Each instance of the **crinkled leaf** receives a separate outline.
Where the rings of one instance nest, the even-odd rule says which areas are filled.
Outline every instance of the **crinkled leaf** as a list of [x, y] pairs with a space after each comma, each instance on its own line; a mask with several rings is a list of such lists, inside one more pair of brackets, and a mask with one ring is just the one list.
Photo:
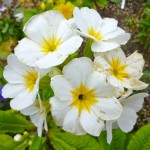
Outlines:
[[17, 114], [12, 113], [14, 112], [8, 111], [4, 111], [0, 110], [0, 133], [4, 133], [8, 132], [13, 133], [20, 133], [24, 131], [26, 128], [26, 130], [34, 128], [33, 124], [25, 119], [25, 118]]
[[132, 139], [131, 139], [127, 148], [127, 150], [149, 150], [150, 148], [150, 124], [144, 126], [136, 132], [135, 135], [133, 135]]

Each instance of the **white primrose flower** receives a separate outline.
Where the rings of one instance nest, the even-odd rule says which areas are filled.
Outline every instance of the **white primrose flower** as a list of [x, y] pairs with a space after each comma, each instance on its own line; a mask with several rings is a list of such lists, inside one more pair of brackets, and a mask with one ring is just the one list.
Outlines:
[[106, 18], [102, 19], [98, 12], [96, 10], [87, 8], [88, 7], [84, 7], [80, 9], [76, 7], [74, 10], [73, 14], [74, 20], [76, 24], [80, 30], [82, 35], [88, 38], [94, 39], [91, 47], [92, 51], [97, 52], [103, 52], [111, 50], [127, 43], [127, 42], [130, 38], [130, 34], [129, 33], [125, 33], [125, 31], [118, 27], [117, 28], [118, 21], [112, 18]]
[[107, 75], [107, 79], [110, 84], [116, 87], [124, 87], [130, 89], [136, 90], [140, 90], [145, 89], [148, 85], [138, 79], [142, 78], [141, 77], [143, 73], [142, 72], [144, 64], [144, 60], [142, 55], [137, 52], [137, 51], [130, 55], [131, 56], [126, 57], [124, 53], [121, 48], [118, 48], [111, 51], [103, 53], [96, 53], [95, 55], [96, 57], [94, 61], [95, 67], [96, 70], [103, 73]]
[[42, 101], [39, 99], [37, 100], [30, 106], [22, 110], [21, 111], [22, 114], [30, 116], [30, 118], [32, 122], [37, 128], [38, 136], [42, 137], [40, 136], [42, 136], [42, 130], [44, 125], [45, 132], [46, 131], [48, 131], [48, 128], [46, 118], [47, 114], [46, 113], [46, 108], [42, 105]]
[[39, 81], [42, 76], [47, 73], [47, 70], [40, 70], [36, 68], [28, 66], [19, 61], [15, 55], [13, 54], [12, 54], [7, 57], [8, 64], [5, 68], [3, 73], [4, 77], [8, 83], [3, 87], [2, 94], [4, 98], [13, 98], [10, 103], [11, 108], [13, 109], [20, 110], [25, 108], [29, 106], [34, 103], [35, 100], [39, 89]]
[[106, 121], [107, 140], [107, 141], [110, 145], [112, 138], [112, 128], [117, 128], [119, 127], [122, 131], [126, 132], [130, 132], [133, 128], [136, 122], [138, 116], [137, 116], [136, 112], [138, 112], [142, 107], [144, 100], [144, 98], [148, 96], [148, 94], [146, 93], [140, 93], [133, 95], [127, 98], [128, 95], [125, 95], [127, 96], [119, 99], [119, 100], [122, 105], [123, 109], [122, 114], [117, 120], [110, 121]]
[[100, 133], [104, 126], [104, 120], [111, 120], [119, 118], [122, 112], [122, 108], [118, 100], [114, 96], [114, 92], [115, 92], [114, 88], [106, 83], [106, 77], [99, 73], [100, 72], [93, 71], [93, 65], [92, 61], [88, 58], [83, 57], [74, 59], [63, 68], [63, 75], [58, 75], [54, 76], [51, 80], [51, 86], [54, 92], [54, 97], [50, 98], [51, 110], [53, 116], [58, 126], [62, 126], [64, 130], [75, 134], [80, 135], [88, 133], [94, 136], [99, 136]]
[[71, 54], [78, 50], [82, 43], [83, 39], [74, 32], [72, 28], [68, 23], [61, 13], [57, 12], [58, 11], [51, 10], [38, 15], [32, 17], [26, 24], [23, 30], [27, 37], [21, 40], [15, 49], [15, 53], [19, 60], [20, 60], [26, 64], [32, 66], [36, 66], [40, 68], [47, 68], [59, 65], [59, 64], [63, 63], [66, 58]]

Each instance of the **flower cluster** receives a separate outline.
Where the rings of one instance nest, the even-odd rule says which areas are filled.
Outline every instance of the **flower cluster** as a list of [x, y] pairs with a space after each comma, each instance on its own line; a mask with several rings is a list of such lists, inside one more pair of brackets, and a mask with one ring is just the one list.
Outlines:
[[[25, 38], [21, 40], [14, 50], [15, 54], [11, 54], [8, 58], [8, 64], [4, 70], [4, 77], [8, 82], [4, 87], [2, 93], [4, 98], [13, 98], [10, 103], [11, 108], [19, 111], [25, 115], [30, 116], [31, 120], [38, 129], [38, 135], [41, 136], [43, 127], [47, 132], [48, 128], [46, 118], [50, 111], [57, 125], [62, 127], [66, 131], [78, 135], [89, 134], [95, 136], [99, 136], [102, 130], [107, 130], [107, 140], [109, 144], [112, 139], [112, 129], [117, 127], [121, 128], [124, 132], [128, 132], [132, 130], [137, 118], [136, 112], [141, 109], [144, 99], [148, 95], [145, 93], [133, 94], [134, 89], [135, 91], [145, 89], [148, 85], [139, 80], [141, 79], [144, 62], [142, 55], [136, 52], [127, 57], [125, 55], [120, 46], [126, 44], [130, 38], [130, 34], [125, 32], [124, 30], [117, 26], [117, 20], [110, 18], [101, 18], [101, 17], [96, 10], [85, 7], [80, 9], [75, 7], [73, 14], [73, 18], [69, 20], [65, 19], [63, 15], [57, 11], [53, 10], [42, 13], [32, 17], [25, 25], [23, 30], [26, 36]], [[50, 86], [54, 93], [49, 100], [41, 99], [39, 89], [41, 80], [45, 75], [49, 75], [51, 79]], [[82, 46], [83, 38], [88, 40], [83, 51]], [[73, 59], [69, 55], [80, 52], [78, 55], [74, 55]], [[82, 53], [84, 57], [78, 56]], [[50, 75], [52, 71], [54, 75]]]

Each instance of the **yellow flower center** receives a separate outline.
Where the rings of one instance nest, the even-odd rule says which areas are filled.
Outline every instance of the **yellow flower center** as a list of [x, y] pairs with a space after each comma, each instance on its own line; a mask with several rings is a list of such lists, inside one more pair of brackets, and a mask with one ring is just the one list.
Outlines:
[[102, 37], [103, 38], [100, 32], [96, 32], [93, 27], [92, 27], [88, 29], [88, 34], [96, 38], [97, 40], [102, 41]]
[[124, 78], [128, 78], [129, 76], [129, 75], [125, 70], [127, 66], [126, 64], [122, 64], [119, 58], [117, 59], [112, 59], [111, 63], [110, 64], [111, 67], [109, 71], [110, 71], [111, 74], [115, 76], [118, 80], [123, 81], [124, 81]]
[[55, 38], [57, 37], [53, 36], [52, 37], [50, 40], [44, 39], [43, 38], [44, 42], [44, 43], [41, 48], [43, 49], [40, 51], [47, 53], [56, 51], [59, 46], [61, 43], [61, 38], [57, 39]]
[[34, 88], [36, 81], [38, 77], [38, 72], [27, 72], [27, 75], [24, 76], [25, 83], [25, 87], [28, 88], [29, 92], [32, 92]]
[[91, 109], [91, 106], [98, 102], [98, 101], [95, 96], [95, 91], [86, 87], [82, 84], [80, 84], [80, 86], [76, 89], [72, 91], [71, 91], [73, 98], [73, 102], [69, 105], [72, 107], [76, 107], [78, 110], [78, 112], [79, 116], [82, 110], [87, 110], [89, 113]]

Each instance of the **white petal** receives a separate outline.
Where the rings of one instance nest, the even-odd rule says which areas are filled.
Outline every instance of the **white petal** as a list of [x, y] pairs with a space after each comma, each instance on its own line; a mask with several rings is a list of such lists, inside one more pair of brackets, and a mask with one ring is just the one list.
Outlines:
[[107, 80], [108, 80], [108, 84], [109, 82], [112, 86], [122, 88], [123, 87], [123, 83], [114, 76], [112, 75], [108, 75]]
[[146, 93], [139, 93], [134, 95], [133, 95], [129, 97], [126, 99], [124, 99], [123, 104], [124, 102], [125, 106], [132, 108], [135, 112], [138, 112], [142, 107], [144, 100], [144, 98], [148, 96], [148, 94]]
[[4, 98], [13, 98], [19, 94], [21, 94], [19, 93], [25, 90], [25, 88], [23, 84], [11, 84], [7, 83], [3, 88], [2, 90], [2, 94]]
[[102, 22], [101, 31], [103, 36], [110, 32], [112, 32], [117, 29], [117, 27], [118, 21], [112, 18], [104, 18]]
[[26, 108], [21, 110], [20, 112], [25, 115], [30, 115], [28, 116], [38, 113], [39, 109], [34, 107], [35, 103], [32, 104], [32, 105]]
[[132, 79], [124, 80], [123, 84], [124, 86], [125, 87], [129, 89], [138, 90], [142, 90], [148, 87], [148, 84], [145, 83], [135, 78], [130, 78]]
[[110, 121], [106, 121], [106, 125], [107, 137], [107, 143], [110, 144], [112, 140], [112, 122]]
[[101, 30], [100, 29], [101, 23], [102, 23], [102, 19], [99, 14], [98, 14], [96, 10], [87, 8], [88, 7], [84, 7], [79, 10], [80, 9], [76, 7], [74, 10], [73, 15], [74, 13], [74, 18], [77, 25], [81, 31], [87, 33], [87, 30], [91, 27], [92, 27], [97, 31]]
[[115, 49], [115, 48], [119, 47], [119, 44], [114, 42], [94, 42], [91, 47], [92, 51], [97, 52], [104, 52]]
[[94, 92], [94, 93], [96, 97], [110, 97], [114, 96], [115, 89], [110, 84], [109, 86], [106, 82], [106, 76], [104, 74], [94, 71], [93, 73], [89, 74], [89, 75], [86, 80], [86, 85], [85, 83], [86, 87], [87, 87], [95, 91]]
[[13, 67], [12, 69], [8, 64], [5, 68], [3, 73], [4, 77], [7, 81], [8, 82], [13, 84], [17, 84], [22, 83], [23, 84], [25, 82], [22, 75], [21, 74], [17, 74], [19, 73], [14, 70], [13, 71]]
[[91, 111], [89, 112], [85, 110], [83, 110], [81, 114], [80, 119], [81, 124], [85, 131], [91, 135], [95, 136], [99, 136], [101, 132], [104, 127], [104, 121], [103, 121], [99, 118], [97, 117], [95, 113]]
[[61, 54], [64, 55], [68, 55], [73, 53], [76, 52], [81, 45], [83, 40], [82, 39], [80, 36], [74, 36], [70, 38], [60, 45], [60, 46], [57, 51]]
[[107, 62], [103, 56], [97, 56], [94, 60], [94, 67], [96, 70], [97, 71], [103, 72], [104, 71], [110, 68], [110, 66], [108, 62]]
[[115, 30], [112, 32], [106, 34], [103, 38], [103, 40], [106, 40], [111, 39], [118, 36], [119, 35], [123, 33], [124, 33], [126, 32], [119, 27], [117, 27], [116, 30]]
[[53, 10], [54, 11], [48, 11], [38, 15], [33, 16], [25, 25], [24, 29], [23, 30], [27, 36], [31, 38], [32, 40], [37, 42], [41, 44], [41, 43], [43, 40], [43, 38], [47, 39], [51, 39], [49, 38], [55, 33], [56, 33], [57, 30], [62, 21], [64, 21], [65, 20], [62, 14], [58, 12]]
[[81, 135], [86, 134], [86, 133], [82, 127], [80, 123], [79, 117], [78, 114], [78, 110], [74, 107], [70, 109], [67, 113], [64, 119], [63, 125], [63, 129], [66, 131], [73, 133], [77, 135]]
[[110, 62], [112, 62], [112, 59], [118, 59], [122, 62], [120, 63], [125, 63], [126, 58], [125, 54], [121, 48], [119, 47], [111, 51], [107, 52], [107, 55], [106, 53], [105, 58]]
[[135, 52], [129, 56], [127, 58], [126, 63], [128, 66], [126, 70], [126, 71], [130, 73], [130, 76], [135, 77], [136, 77], [140, 78], [142, 75], [142, 71], [144, 66], [145, 60], [144, 62], [143, 56], [136, 51], [137, 52]]
[[52, 115], [55, 121], [58, 126], [62, 126], [63, 124], [64, 118], [69, 109], [69, 106], [70, 102], [63, 101], [63, 102], [56, 97], [52, 97], [51, 99], [50, 97], [51, 111]]
[[124, 107], [123, 112], [121, 116], [117, 121], [118, 124], [122, 131], [127, 132], [131, 131], [133, 128], [136, 122], [137, 116], [136, 112], [130, 108], [126, 107]]
[[111, 39], [107, 40], [109, 42], [114, 42], [119, 44], [120, 45], [125, 45], [127, 43], [131, 36], [129, 33], [123, 33], [121, 34], [120, 34], [117, 36]]
[[[29, 67], [24, 64], [20, 61], [19, 60], [16, 56], [17, 55], [11, 54], [7, 57], [8, 66], [12, 68], [11, 69], [15, 71], [17, 73], [21, 75], [24, 75], [27, 71], [28, 69], [29, 71]], [[4, 76], [5, 78], [5, 75]]]
[[38, 92], [38, 88], [39, 87], [35, 86], [33, 91], [29, 93], [28, 89], [26, 89], [21, 92], [20, 91], [20, 95], [19, 93], [15, 98], [11, 100], [10, 105], [12, 109], [21, 110], [33, 104], [36, 98], [37, 92]]
[[93, 66], [92, 61], [88, 58], [82, 57], [80, 58], [76, 58], [74, 59], [63, 68], [63, 72], [66, 79], [70, 82], [71, 86], [75, 88], [75, 89], [78, 88], [81, 83], [82, 83], [84, 86], [88, 75], [92, 72], [92, 68]]
[[48, 68], [56, 66], [60, 64], [65, 61], [65, 59], [69, 56], [67, 55], [58, 54], [60, 53], [56, 51], [57, 52], [53, 52], [48, 54], [40, 59], [36, 64], [36, 66], [38, 66], [40, 68]]
[[97, 113], [98, 117], [99, 115], [101, 119], [109, 121], [110, 120], [115, 120], [119, 118], [122, 112], [122, 107], [117, 99], [113, 98], [96, 98], [100, 101], [99, 102], [92, 106], [92, 110], [96, 113]]
[[22, 39], [16, 47], [15, 49], [15, 53], [19, 60], [20, 60], [24, 63], [31, 66], [35, 66], [37, 61], [44, 57], [45, 55], [45, 53], [41, 52], [41, 48], [39, 44], [27, 38], [23, 38], [25, 39]]
[[60, 100], [65, 101], [71, 101], [73, 99], [72, 96], [71, 91], [73, 90], [68, 81], [61, 75], [56, 75], [58, 76], [54, 76], [51, 80], [51, 86], [54, 92], [54, 95], [60, 99]]

